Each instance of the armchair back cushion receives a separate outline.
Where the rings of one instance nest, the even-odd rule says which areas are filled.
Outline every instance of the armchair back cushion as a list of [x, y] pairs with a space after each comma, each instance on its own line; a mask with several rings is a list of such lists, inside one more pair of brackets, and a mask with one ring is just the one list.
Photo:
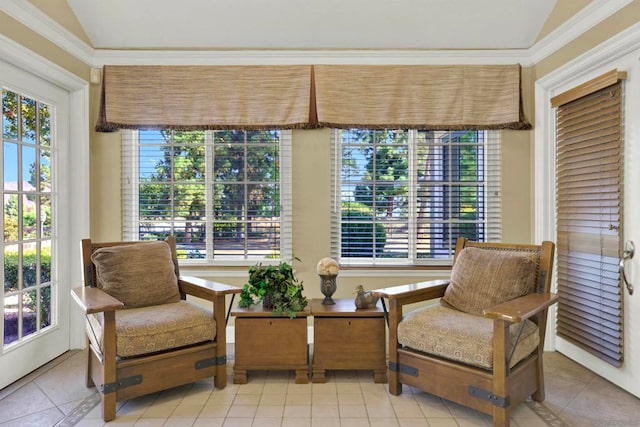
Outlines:
[[[537, 268], [537, 255], [530, 253], [521, 253], [509, 251], [483, 249], [472, 247], [468, 247], [460, 251], [452, 269], [450, 284], [445, 291], [445, 294], [441, 300], [445, 306], [449, 306], [464, 312], [481, 316], [484, 309], [505, 302], [532, 292], [535, 288]], [[536, 255], [536, 262], [531, 258]]]
[[140, 307], [176, 302], [180, 300], [180, 295], [170, 247], [166, 242], [162, 241], [134, 244], [102, 247], [96, 250], [91, 257], [96, 269], [97, 286], [112, 296], [124, 303], [125, 308]]

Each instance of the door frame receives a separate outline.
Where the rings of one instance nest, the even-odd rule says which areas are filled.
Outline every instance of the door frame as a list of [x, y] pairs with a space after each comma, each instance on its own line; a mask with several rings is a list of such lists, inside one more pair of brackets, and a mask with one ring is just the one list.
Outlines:
[[[59, 292], [69, 293], [72, 287], [80, 286], [82, 281], [80, 243], [81, 239], [89, 237], [90, 226], [89, 171], [89, 83], [85, 80], [1, 34], [0, 35], [0, 56], [5, 62], [22, 69], [69, 92], [69, 151], [68, 161], [73, 167], [68, 168], [67, 188], [60, 188], [58, 202], [68, 206], [69, 216], [63, 220], [62, 228], [67, 237], [61, 241], [57, 251], [66, 256], [60, 257], [61, 271], [68, 271], [69, 283], [59, 283]], [[70, 303], [68, 313], [60, 313], [61, 316], [69, 315], [69, 349], [85, 348], [84, 321], [80, 310]]]
[[[535, 185], [534, 196], [536, 201], [534, 215], [535, 221], [533, 237], [535, 241], [550, 240], [554, 241], [556, 237], [555, 170], [556, 126], [555, 113], [550, 101], [553, 96], [613, 68], [619, 68], [621, 63], [628, 62], [630, 55], [640, 49], [640, 24], [636, 24], [536, 81], [535, 86], [535, 107], [536, 117], [534, 143], [534, 157]], [[545, 348], [549, 350], [567, 349], [578, 354], [577, 362], [640, 398], [640, 389], [630, 382], [631, 375], [625, 373], [625, 368], [618, 369], [583, 351], [555, 335], [556, 319], [556, 306], [551, 306], [547, 329], [555, 332], [546, 335]], [[625, 309], [625, 366], [632, 361], [628, 331], [633, 329], [628, 321], [629, 313]], [[625, 126], [625, 139], [629, 141], [630, 126]], [[553, 290], [557, 292], [557, 281], [554, 268]], [[628, 297], [627, 289], [623, 289], [623, 299]], [[632, 219], [627, 213], [628, 209], [624, 208], [626, 218]], [[625, 173], [625, 183], [628, 181], [628, 169]], [[625, 149], [625, 154], [629, 153], [628, 145]], [[630, 159], [626, 154], [625, 163]], [[625, 105], [629, 102], [625, 97]], [[630, 187], [625, 185], [628, 192]]]

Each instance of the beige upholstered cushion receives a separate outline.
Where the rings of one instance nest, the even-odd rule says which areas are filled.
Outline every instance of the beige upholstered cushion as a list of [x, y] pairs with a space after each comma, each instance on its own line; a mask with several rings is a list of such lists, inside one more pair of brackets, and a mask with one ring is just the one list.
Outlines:
[[109, 294], [124, 303], [125, 307], [138, 307], [175, 302], [180, 299], [176, 276], [169, 246], [166, 242], [161, 241], [149, 242], [99, 248], [92, 254], [92, 260], [96, 268], [97, 285]]
[[483, 310], [490, 307], [513, 299], [529, 293], [534, 289], [537, 265], [530, 257], [506, 251], [481, 249], [472, 247], [467, 247], [460, 252], [452, 269], [451, 280], [442, 299], [443, 303], [464, 312], [478, 315], [482, 315]]
[[[214, 339], [216, 334], [216, 323], [211, 312], [204, 308], [187, 301], [180, 301], [175, 303], [116, 311], [116, 356], [123, 358], [157, 352], [169, 349], [176, 348]], [[102, 324], [103, 318], [102, 314], [89, 315], [88, 334], [95, 345], [101, 342], [103, 328]]]
[[[442, 306], [437, 305], [432, 307], [417, 309], [408, 314], [398, 325], [398, 342], [402, 345], [416, 350], [452, 360], [490, 370], [493, 364], [493, 350], [492, 346], [493, 320], [488, 318], [477, 316]], [[510, 364], [512, 367], [535, 350], [539, 342], [538, 327], [532, 322], [526, 319], [524, 328]], [[521, 324], [517, 323], [511, 325], [509, 330], [511, 343], [513, 347]]]

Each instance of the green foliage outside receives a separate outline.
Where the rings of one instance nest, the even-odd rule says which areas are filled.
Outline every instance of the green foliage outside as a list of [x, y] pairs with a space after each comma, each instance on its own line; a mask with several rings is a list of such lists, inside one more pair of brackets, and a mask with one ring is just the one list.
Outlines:
[[[38, 308], [38, 291], [35, 287], [38, 273], [37, 266], [38, 261], [35, 250], [24, 250], [22, 266], [19, 265], [18, 252], [5, 251], [4, 258], [4, 284], [5, 292], [17, 291], [19, 287], [18, 282], [20, 269], [22, 268], [23, 287], [27, 290], [23, 295], [23, 331], [25, 335], [36, 331], [38, 327], [35, 312]], [[40, 287], [39, 300], [40, 322], [39, 329], [51, 325], [51, 286]], [[51, 281], [51, 257], [50, 248], [42, 247], [40, 258], [40, 283], [44, 284]], [[5, 335], [4, 340], [5, 344], [17, 340], [17, 323], [19, 319], [15, 313], [5, 313]], [[34, 286], [31, 290], [27, 288]], [[33, 312], [28, 311], [30, 308]]]
[[[271, 221], [280, 217], [280, 205], [279, 136], [277, 131], [240, 131], [228, 130], [213, 132], [213, 170], [207, 171], [205, 163], [205, 131], [160, 131], [164, 144], [160, 148], [162, 155], [155, 164], [151, 173], [140, 177], [140, 220], [151, 225], [174, 220], [174, 228], [170, 230], [152, 229], [153, 237], [164, 237], [168, 234], [176, 235], [178, 242], [203, 249], [206, 236], [206, 222], [210, 222], [217, 249], [239, 241], [266, 238], [258, 225], [262, 220]], [[212, 186], [212, 218], [206, 218], [205, 177], [208, 173]]]
[[[343, 202], [342, 207], [341, 247], [342, 257], [371, 257], [374, 255], [379, 256], [383, 254], [386, 241], [386, 233], [383, 224], [373, 222], [373, 214], [370, 208], [360, 203], [350, 202]], [[375, 243], [372, 241], [375, 237]]]

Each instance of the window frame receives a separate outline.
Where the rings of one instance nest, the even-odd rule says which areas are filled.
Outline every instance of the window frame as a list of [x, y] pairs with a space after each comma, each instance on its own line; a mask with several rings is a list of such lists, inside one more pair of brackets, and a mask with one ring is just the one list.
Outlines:
[[[406, 130], [408, 134], [409, 169], [408, 176], [414, 178], [408, 180], [408, 209], [407, 258], [353, 257], [342, 257], [342, 212], [341, 208], [342, 204], [341, 196], [342, 182], [341, 172], [342, 168], [342, 157], [341, 152], [342, 132], [348, 129], [332, 129], [331, 137], [331, 254], [344, 267], [417, 267], [444, 267], [451, 266], [453, 262], [453, 252], [455, 248], [455, 238], [452, 245], [450, 258], [418, 258], [417, 253], [417, 209], [418, 189], [416, 169], [416, 149], [419, 130]], [[485, 134], [483, 171], [484, 175], [484, 191], [485, 197], [484, 206], [486, 217], [484, 222], [486, 241], [498, 241], [502, 240], [501, 185], [501, 132], [496, 130], [484, 130]], [[454, 221], [447, 221], [450, 225]]]
[[[213, 258], [213, 233], [211, 220], [213, 216], [213, 197], [211, 189], [214, 185], [213, 174], [208, 172], [213, 170], [214, 142], [213, 135], [217, 130], [204, 130], [205, 179], [197, 182], [205, 185], [205, 223], [206, 235], [205, 239], [206, 255], [203, 259], [179, 258], [180, 265], [207, 266], [251, 266], [259, 262], [267, 265], [276, 264], [284, 260], [289, 261], [292, 257], [292, 187], [291, 183], [292, 169], [292, 134], [290, 130], [280, 130], [279, 158], [280, 212], [280, 256], [276, 258], [268, 258], [264, 256], [238, 257]], [[139, 130], [123, 130], [121, 139], [122, 153], [122, 181], [121, 185], [122, 205], [122, 240], [139, 240], [140, 213], [139, 208], [139, 190], [140, 186], [139, 173]]]

